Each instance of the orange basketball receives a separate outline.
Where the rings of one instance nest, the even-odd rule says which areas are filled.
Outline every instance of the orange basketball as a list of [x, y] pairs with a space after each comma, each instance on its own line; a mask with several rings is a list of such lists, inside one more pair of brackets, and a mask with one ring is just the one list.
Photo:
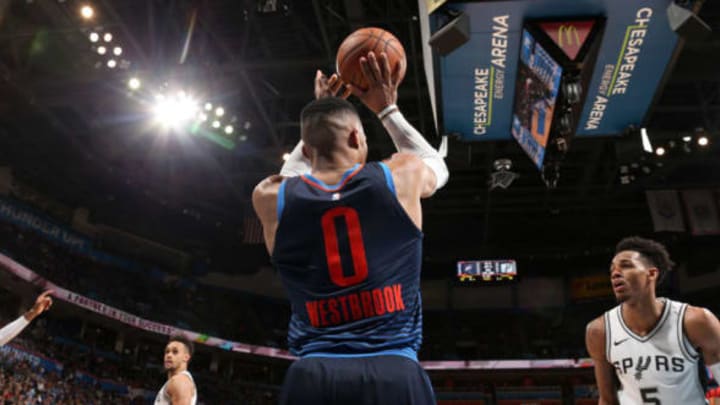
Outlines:
[[400, 64], [400, 82], [404, 77], [407, 65], [406, 55], [403, 47], [399, 40], [391, 33], [379, 28], [369, 27], [359, 29], [350, 34], [341, 44], [336, 54], [336, 68], [339, 75], [342, 80], [364, 90], [368, 88], [368, 84], [361, 70], [359, 59], [366, 56], [371, 50], [378, 58], [381, 52], [386, 52], [391, 72]]

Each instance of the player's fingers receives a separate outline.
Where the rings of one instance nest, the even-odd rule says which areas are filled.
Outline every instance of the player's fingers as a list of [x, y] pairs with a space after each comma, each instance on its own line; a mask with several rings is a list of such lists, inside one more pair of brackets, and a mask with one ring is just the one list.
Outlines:
[[376, 81], [373, 73], [370, 66], [368, 58], [362, 57], [359, 59], [360, 63], [361, 70], [368, 83], [373, 83]]
[[336, 74], [333, 74], [328, 81], [328, 85], [331, 95], [336, 96], [337, 94], [340, 90], [343, 84]]
[[345, 88], [344, 92], [340, 95], [341, 98], [346, 99], [352, 94], [352, 90], [350, 85], [346, 85]]
[[347, 84], [347, 91], [351, 94], [359, 98], [362, 98], [365, 94], [366, 92], [359, 88], [350, 84]]
[[395, 85], [400, 83], [401, 77], [400, 77], [404, 66], [403, 65], [404, 62], [401, 59], [395, 66], [395, 67], [392, 72], [391, 77], [392, 84]]
[[374, 52], [368, 52], [368, 61], [376, 83], [382, 83], [383, 79], [382, 71], [378, 62], [378, 60]]
[[383, 81], [387, 81], [387, 80], [392, 78], [391, 73], [390, 64], [389, 66], [389, 61], [385, 52], [380, 53], [381, 76], [383, 79]]

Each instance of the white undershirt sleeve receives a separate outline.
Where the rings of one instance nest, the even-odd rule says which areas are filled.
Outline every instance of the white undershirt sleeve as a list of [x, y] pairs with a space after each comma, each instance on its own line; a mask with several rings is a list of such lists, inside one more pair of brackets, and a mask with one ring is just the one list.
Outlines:
[[28, 326], [30, 322], [23, 316], [20, 316], [19, 318], [4, 327], [0, 331], [0, 346], [4, 345], [10, 341], [20, 333], [24, 328]]
[[399, 152], [405, 152], [414, 154], [420, 157], [427, 166], [435, 173], [436, 179], [435, 192], [445, 185], [449, 178], [449, 172], [443, 158], [405, 118], [396, 106], [390, 106], [378, 115], [396, 147]]

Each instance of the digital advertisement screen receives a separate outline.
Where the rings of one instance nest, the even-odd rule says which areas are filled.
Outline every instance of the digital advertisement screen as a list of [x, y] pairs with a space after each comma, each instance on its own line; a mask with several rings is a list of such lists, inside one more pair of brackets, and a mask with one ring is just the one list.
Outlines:
[[457, 280], [463, 283], [482, 282], [512, 281], [517, 278], [517, 266], [515, 260], [488, 260], [482, 261], [477, 260], [473, 261], [458, 261], [457, 266]]
[[540, 45], [527, 30], [523, 30], [521, 45], [520, 62], [518, 69], [511, 133], [538, 168], [542, 168], [546, 147], [550, 133], [557, 98], [562, 75], [562, 68]]

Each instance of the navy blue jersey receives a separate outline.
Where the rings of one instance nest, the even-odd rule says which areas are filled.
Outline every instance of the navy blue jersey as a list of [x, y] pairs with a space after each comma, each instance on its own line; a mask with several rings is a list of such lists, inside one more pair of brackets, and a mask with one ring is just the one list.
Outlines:
[[422, 233], [412, 221], [397, 199], [389, 167], [382, 163], [372, 162], [363, 166], [358, 165], [347, 171], [337, 185], [328, 185], [310, 175], [285, 179], [280, 187], [278, 199], [278, 225], [272, 259], [282, 278], [291, 302], [292, 313], [289, 327], [288, 340], [290, 351], [299, 357], [314, 354], [358, 355], [397, 350], [418, 351], [422, 339], [421, 328], [422, 323], [420, 289], [419, 283], [422, 251]]

